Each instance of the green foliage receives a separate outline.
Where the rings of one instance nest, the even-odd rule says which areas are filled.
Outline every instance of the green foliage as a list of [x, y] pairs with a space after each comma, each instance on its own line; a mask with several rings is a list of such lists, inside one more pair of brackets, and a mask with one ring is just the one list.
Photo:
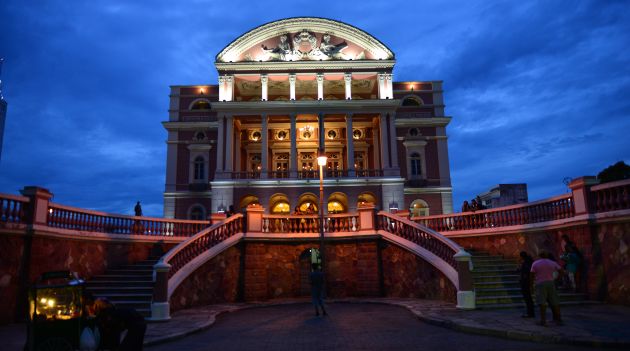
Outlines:
[[630, 179], [630, 166], [623, 161], [620, 161], [610, 166], [601, 171], [597, 176], [601, 183], [605, 183], [619, 180]]

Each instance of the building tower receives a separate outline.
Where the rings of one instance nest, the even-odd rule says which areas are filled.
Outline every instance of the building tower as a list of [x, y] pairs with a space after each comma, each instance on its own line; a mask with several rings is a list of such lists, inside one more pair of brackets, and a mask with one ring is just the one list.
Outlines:
[[166, 187], [164, 195], [164, 217], [204, 219], [211, 213], [224, 211], [232, 205], [236, 211], [257, 202], [269, 213], [280, 214], [315, 211], [319, 205], [317, 159], [319, 147], [324, 148], [328, 161], [324, 174], [326, 212], [353, 212], [362, 203], [369, 202], [384, 210], [410, 210], [416, 215], [452, 213], [452, 196], [446, 130], [451, 118], [444, 115], [442, 81], [394, 82], [392, 73], [396, 62], [394, 53], [380, 41], [365, 31], [339, 21], [312, 17], [301, 17], [278, 20], [259, 26], [234, 40], [215, 56], [218, 85], [171, 86], [169, 120], [163, 124], [168, 133]]

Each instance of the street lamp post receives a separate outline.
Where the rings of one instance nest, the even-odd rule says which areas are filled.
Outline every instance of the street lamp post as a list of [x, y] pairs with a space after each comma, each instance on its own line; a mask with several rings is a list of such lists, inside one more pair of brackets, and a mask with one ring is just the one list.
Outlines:
[[319, 191], [319, 203], [320, 225], [320, 241], [319, 245], [320, 255], [320, 266], [323, 273], [324, 271], [324, 224], [325, 226], [324, 217], [324, 204], [323, 177], [323, 173], [324, 167], [327, 163], [327, 157], [323, 149], [320, 147], [318, 154], [317, 160], [319, 167], [319, 176], [320, 180]]

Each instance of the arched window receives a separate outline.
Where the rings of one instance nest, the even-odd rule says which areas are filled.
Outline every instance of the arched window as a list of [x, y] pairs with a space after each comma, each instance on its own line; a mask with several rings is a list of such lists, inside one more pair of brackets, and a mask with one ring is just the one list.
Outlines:
[[423, 105], [423, 103], [420, 98], [413, 96], [415, 97], [408, 97], [404, 98], [402, 102], [402, 106], [419, 106]]
[[427, 202], [421, 199], [415, 199], [411, 204], [409, 209], [412, 217], [424, 216], [428, 216], [429, 214], [429, 206]]
[[194, 205], [190, 208], [189, 213], [189, 219], [194, 220], [204, 220], [205, 218], [205, 209], [203, 206], [199, 205]]
[[421, 162], [421, 158], [420, 154], [416, 153], [413, 153], [410, 158], [411, 174], [413, 176], [420, 176], [422, 173]]
[[190, 109], [193, 110], [206, 110], [211, 109], [211, 105], [210, 104], [207, 100], [203, 99], [201, 99], [196, 101], [191, 105]]
[[194, 174], [194, 180], [204, 180], [205, 178], [205, 161], [203, 157], [201, 156], [197, 156], [194, 161], [194, 171], [193, 176]]

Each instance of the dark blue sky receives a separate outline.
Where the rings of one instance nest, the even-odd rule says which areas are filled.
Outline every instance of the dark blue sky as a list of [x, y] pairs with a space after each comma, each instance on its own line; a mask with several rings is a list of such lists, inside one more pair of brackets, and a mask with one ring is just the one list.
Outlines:
[[169, 84], [217, 84], [213, 58], [228, 43], [255, 26], [285, 17], [316, 16], [341, 20], [373, 34], [396, 53], [395, 80], [444, 80], [446, 113], [453, 117], [448, 131], [455, 206], [498, 183], [527, 182], [531, 201], [566, 192], [562, 178], [592, 175], [620, 159], [630, 163], [630, 4], [626, 1], [403, 1], [276, 1], [260, 2], [238, 1], [40, 1], [4, 0], [0, 5], [0, 56], [6, 58], [3, 70], [4, 95], [9, 104], [2, 159], [0, 163], [0, 192], [15, 194], [23, 185], [40, 185], [51, 189], [58, 203], [119, 213], [131, 213], [135, 200], [142, 200], [145, 214], [161, 216], [165, 173], [166, 133], [160, 122], [167, 120]]

